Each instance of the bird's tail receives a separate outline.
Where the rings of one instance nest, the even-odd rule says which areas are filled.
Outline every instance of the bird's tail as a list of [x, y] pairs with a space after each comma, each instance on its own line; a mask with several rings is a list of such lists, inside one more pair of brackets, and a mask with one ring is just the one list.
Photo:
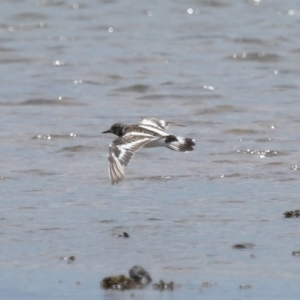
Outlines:
[[167, 147], [175, 151], [182, 152], [187, 152], [192, 151], [194, 150], [193, 146], [195, 146], [195, 140], [193, 139], [181, 137], [177, 137], [172, 135], [169, 135], [166, 139], [165, 141], [167, 145]]

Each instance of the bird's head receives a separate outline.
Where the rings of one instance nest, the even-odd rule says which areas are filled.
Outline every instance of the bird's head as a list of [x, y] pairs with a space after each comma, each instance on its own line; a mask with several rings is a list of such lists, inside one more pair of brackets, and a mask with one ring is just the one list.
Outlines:
[[112, 133], [120, 137], [124, 135], [125, 131], [124, 133], [126, 125], [122, 123], [116, 123], [112, 125], [110, 129], [103, 132], [101, 133]]

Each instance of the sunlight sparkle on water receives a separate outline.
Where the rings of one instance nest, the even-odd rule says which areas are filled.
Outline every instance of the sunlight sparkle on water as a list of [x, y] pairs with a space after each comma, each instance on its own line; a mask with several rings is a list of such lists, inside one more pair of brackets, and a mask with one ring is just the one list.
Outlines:
[[203, 88], [209, 90], [215, 90], [215, 87], [206, 85], [204, 85]]
[[56, 60], [57, 61], [53, 61], [52, 64], [56, 66], [60, 66], [65, 64], [65, 62], [64, 61]]
[[48, 134], [46, 135], [37, 135], [37, 138], [40, 139], [46, 139], [50, 140], [51, 138], [52, 137]]
[[253, 0], [254, 5], [258, 5], [261, 4], [262, 0]]
[[188, 8], [187, 11], [188, 14], [199, 14], [200, 12], [200, 10], [198, 9]]

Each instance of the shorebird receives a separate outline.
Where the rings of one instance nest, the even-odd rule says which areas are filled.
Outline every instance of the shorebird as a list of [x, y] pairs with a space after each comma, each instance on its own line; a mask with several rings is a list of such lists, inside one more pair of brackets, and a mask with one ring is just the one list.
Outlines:
[[110, 129], [101, 133], [112, 133], [118, 136], [109, 146], [108, 165], [108, 171], [110, 180], [112, 184], [116, 184], [122, 180], [125, 174], [124, 166], [125, 168], [130, 161], [134, 153], [143, 147], [151, 148], [152, 147], [166, 147], [172, 150], [180, 152], [188, 152], [193, 150], [193, 146], [195, 146], [195, 139], [180, 137], [165, 132], [169, 125], [183, 126], [178, 124], [154, 118], [143, 118], [139, 124], [133, 125], [128, 125], [121, 123], [116, 123], [112, 125]]

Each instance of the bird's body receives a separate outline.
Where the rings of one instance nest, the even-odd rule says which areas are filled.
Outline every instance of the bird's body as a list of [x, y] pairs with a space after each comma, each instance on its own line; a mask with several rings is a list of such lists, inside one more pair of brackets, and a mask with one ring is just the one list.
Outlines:
[[108, 158], [109, 164], [108, 170], [110, 179], [112, 184], [117, 183], [123, 179], [125, 173], [124, 169], [128, 164], [134, 153], [143, 147], [151, 148], [154, 147], [167, 147], [175, 151], [184, 152], [192, 151], [195, 145], [195, 141], [189, 138], [177, 137], [165, 131], [170, 124], [177, 125], [177, 124], [153, 118], [144, 118], [139, 124], [133, 125], [126, 125], [122, 123], [116, 123], [108, 130], [102, 133], [113, 133], [119, 137], [111, 143], [109, 149], [109, 154]]

